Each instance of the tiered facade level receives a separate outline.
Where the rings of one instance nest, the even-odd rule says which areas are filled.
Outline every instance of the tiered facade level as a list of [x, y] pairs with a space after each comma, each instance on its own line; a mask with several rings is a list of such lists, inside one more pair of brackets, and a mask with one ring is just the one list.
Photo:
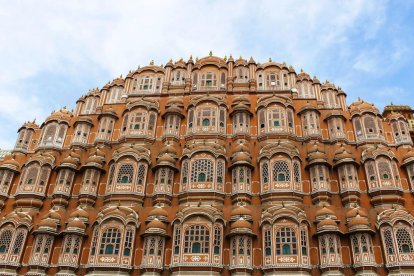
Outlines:
[[414, 275], [413, 215], [414, 153], [407, 120], [400, 114], [390, 110], [384, 118], [372, 104], [360, 100], [347, 107], [345, 91], [328, 82], [323, 83], [303, 72], [297, 74], [292, 67], [270, 61], [260, 64], [252, 60], [219, 58], [211, 55], [201, 59], [169, 62], [164, 66], [149, 65], [114, 80], [100, 89], [91, 90], [79, 99], [74, 113], [64, 109], [54, 112], [40, 126], [31, 121], [20, 128], [15, 148], [0, 164], [0, 275], [344, 275]]

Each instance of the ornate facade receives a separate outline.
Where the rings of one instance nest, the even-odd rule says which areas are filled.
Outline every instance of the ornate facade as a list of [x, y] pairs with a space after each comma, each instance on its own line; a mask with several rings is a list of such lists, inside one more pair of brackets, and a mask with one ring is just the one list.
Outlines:
[[374, 105], [360, 100], [347, 106], [345, 92], [329, 82], [322, 83], [303, 72], [297, 73], [291, 66], [271, 61], [259, 64], [252, 60], [221, 58], [210, 55], [196, 60], [169, 62], [164, 66], [149, 65], [136, 70], [80, 97], [74, 111], [63, 109], [53, 112], [42, 124], [26, 123], [19, 129], [15, 149], [0, 162], [0, 275], [349, 275], [414, 275], [414, 209], [412, 192], [414, 188], [414, 152], [407, 119], [393, 110], [382, 116]]

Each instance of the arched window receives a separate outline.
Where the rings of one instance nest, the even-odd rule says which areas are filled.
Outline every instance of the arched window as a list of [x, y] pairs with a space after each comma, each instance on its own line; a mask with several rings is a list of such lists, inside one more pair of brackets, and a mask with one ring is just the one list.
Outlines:
[[213, 182], [214, 167], [213, 160], [207, 159], [197, 159], [192, 162], [191, 173], [191, 182]]
[[72, 143], [76, 143], [87, 144], [88, 142], [88, 138], [91, 126], [92, 125], [84, 123], [81, 123], [77, 124], [75, 132], [73, 138]]
[[83, 105], [82, 109], [81, 114], [91, 114], [95, 113], [97, 102], [98, 101], [96, 97], [90, 96], [91, 97], [87, 97], [84, 104]]
[[181, 177], [181, 183], [180, 190], [182, 191], [186, 191], [187, 189], [188, 181], [189, 177], [188, 172], [188, 160], [184, 160], [182, 164]]
[[48, 263], [49, 262], [50, 254], [51, 253], [54, 240], [54, 237], [50, 235], [46, 234], [37, 234], [35, 238], [34, 244], [29, 263], [29, 265], [34, 265], [46, 262]]
[[364, 119], [365, 132], [367, 133], [367, 137], [370, 137], [370, 135], [377, 135], [378, 132], [377, 129], [376, 125], [375, 120], [372, 116], [366, 116]]
[[262, 181], [263, 184], [268, 184], [269, 182], [269, 173], [268, 162], [264, 161], [263, 163], [262, 161], [262, 167], [261, 171]]
[[217, 77], [215, 73], [211, 72], [201, 73], [201, 79], [200, 90], [208, 90], [217, 89]]
[[188, 133], [201, 133], [205, 134], [221, 132], [219, 133], [225, 133], [226, 125], [226, 108], [215, 105], [211, 105], [210, 103], [207, 103], [196, 107], [195, 110], [192, 107], [189, 111], [188, 124]]
[[274, 162], [273, 165], [273, 181], [280, 182], [290, 181], [291, 179], [290, 168], [287, 161], [277, 160], [279, 161]]
[[271, 236], [271, 232], [270, 227], [265, 227], [264, 230], [264, 246], [265, 256], [271, 256], [272, 254], [272, 247]]
[[1, 232], [0, 237], [0, 254], [6, 253], [8, 251], [12, 238], [13, 234], [11, 229], [5, 229]]
[[29, 147], [31, 139], [34, 133], [35, 132], [31, 129], [21, 128], [23, 129], [20, 129], [19, 133], [15, 146], [14, 150], [27, 150]]
[[181, 226], [179, 225], [175, 225], [174, 238], [174, 243], [173, 254], [175, 255], [179, 254], [181, 241]]
[[64, 239], [63, 244], [62, 250], [59, 257], [59, 265], [64, 265], [68, 264], [72, 265], [77, 266], [78, 264], [79, 257], [82, 244], [82, 237], [78, 235], [65, 235]]
[[377, 170], [379, 174], [380, 183], [382, 187], [395, 187], [393, 174], [392, 171], [391, 164], [390, 160], [386, 159], [387, 158], [380, 157], [375, 161], [377, 165]]
[[171, 84], [172, 85], [184, 85], [185, 83], [185, 77], [186, 71], [183, 69], [175, 69], [172, 71]]
[[84, 173], [82, 181], [81, 190], [80, 189], [81, 194], [96, 194], [99, 182], [100, 175], [100, 171], [97, 169], [92, 168], [88, 168]]
[[296, 255], [297, 253], [297, 239], [295, 230], [289, 227], [281, 227], [276, 233], [276, 255]]
[[43, 165], [41, 168], [38, 163], [34, 162], [28, 165], [23, 174], [21, 178], [19, 186], [16, 193], [26, 193], [33, 192], [44, 193], [46, 189], [51, 171], [51, 168], [47, 165]]
[[97, 132], [96, 140], [108, 141], [112, 141], [111, 140], [114, 124], [114, 119], [110, 117], [102, 117], [100, 120], [98, 134]]
[[106, 193], [121, 193], [136, 192], [142, 194], [144, 190], [146, 182], [147, 168], [148, 167], [146, 162], [133, 160], [128, 157], [123, 157], [122, 159], [118, 160], [116, 164], [113, 164], [110, 168], [110, 173], [108, 179], [108, 184], [106, 188]]
[[266, 75], [266, 90], [277, 90], [281, 88], [281, 86], [279, 72], [277, 72], [271, 71], [273, 72], [268, 72]]
[[312, 192], [317, 192], [322, 190], [325, 191], [330, 191], [330, 184], [329, 171], [327, 166], [322, 164], [316, 164], [318, 165], [313, 165], [310, 169], [311, 182], [312, 186]]
[[109, 228], [102, 234], [100, 243], [99, 254], [102, 255], [118, 255], [119, 253], [121, 242], [121, 232], [116, 228]]
[[209, 252], [210, 244], [209, 246], [210, 238], [210, 233], [209, 229], [205, 226], [201, 225], [191, 225], [186, 229], [185, 234], [186, 240], [185, 238], [184, 245], [184, 253], [186, 254], [190, 253], [201, 254], [208, 254]]
[[248, 267], [252, 265], [252, 256], [251, 258], [252, 250], [252, 240], [250, 236], [244, 235], [237, 235], [233, 237], [232, 237], [230, 242], [231, 248], [230, 247], [231, 255], [231, 262], [230, 267], [235, 266], [233, 267], [242, 266], [248, 266]]
[[0, 194], [7, 196], [9, 196], [8, 195], [11, 185], [14, 176], [14, 172], [9, 170], [0, 169]]
[[246, 112], [237, 112], [232, 116], [233, 126], [233, 134], [250, 134], [250, 114]]
[[123, 88], [119, 86], [115, 86], [111, 87], [106, 97], [106, 104], [114, 104], [119, 102], [121, 98], [122, 94]]
[[323, 100], [325, 103], [326, 107], [331, 108], [338, 108], [339, 106], [337, 97], [336, 92], [335, 92], [332, 90], [326, 90], [322, 92], [322, 96]]
[[0, 230], [0, 264], [4, 265], [11, 262], [16, 263], [20, 262], [22, 250], [24, 245], [27, 234], [27, 229], [21, 227], [16, 229], [11, 225], [4, 225]]
[[214, 228], [214, 232], [213, 249], [213, 253], [216, 254], [220, 254], [221, 248], [221, 228], [219, 226], [215, 226]]
[[345, 191], [355, 190], [359, 191], [358, 177], [356, 168], [354, 164], [343, 164], [345, 165], [341, 165], [338, 169], [339, 181], [340, 182], [341, 192], [347, 192]]
[[165, 117], [164, 126], [164, 135], [168, 135], [170, 134], [179, 136], [180, 132], [181, 117], [176, 114], [170, 114]]
[[235, 79], [236, 84], [237, 83], [247, 83], [249, 80], [249, 70], [248, 68], [243, 66], [240, 66], [235, 69], [236, 74]]
[[70, 194], [70, 192], [72, 185], [74, 179], [75, 173], [73, 170], [67, 169], [61, 169], [58, 174], [57, 180], [55, 185], [54, 192], [55, 194], [58, 193]]
[[411, 138], [409, 134], [408, 128], [408, 124], [403, 120], [401, 119], [397, 119], [399, 120], [394, 120], [390, 123], [393, 132], [394, 138], [396, 144], [407, 143], [412, 143]]
[[126, 184], [131, 184], [134, 178], [134, 166], [131, 164], [121, 164], [118, 170], [117, 181], [117, 183]]
[[242, 193], [251, 192], [251, 168], [246, 166], [237, 166], [232, 169], [232, 178], [233, 186], [232, 193], [235, 194]]
[[319, 244], [320, 254], [321, 266], [323, 267], [337, 265], [342, 265], [341, 245], [339, 236], [335, 234], [325, 234], [319, 236]]
[[315, 135], [319, 135], [320, 133], [320, 129], [319, 116], [317, 112], [313, 111], [307, 111], [302, 114], [302, 124], [304, 132], [304, 136]]
[[362, 128], [361, 121], [359, 117], [355, 117], [355, 119], [353, 119], [355, 132], [357, 140], [358, 141], [362, 140], [364, 138], [364, 134], [362, 130]]
[[302, 98], [315, 98], [315, 96], [312, 85], [312, 82], [307, 80], [303, 80], [299, 82], [298, 82], [297, 86], [298, 86], [299, 93], [299, 97]]
[[156, 124], [156, 116], [157, 116], [155, 111], [149, 111], [141, 109], [138, 109], [126, 114], [125, 114], [123, 123], [122, 132], [123, 135], [140, 136], [154, 136], [155, 132]]
[[138, 93], [145, 94], [158, 93], [160, 92], [162, 88], [162, 84], [164, 76], [161, 74], [155, 74], [143, 73], [135, 77], [132, 88], [132, 94], [136, 94]]
[[388, 224], [383, 225], [380, 229], [387, 263], [388, 266], [403, 266], [410, 263], [414, 255], [413, 238], [412, 225], [402, 221], [400, 221], [392, 226]]
[[334, 118], [336, 117], [328, 119], [328, 127], [331, 140], [332, 139], [338, 139], [345, 138], [345, 134], [343, 125], [343, 121], [342, 118]]
[[155, 179], [155, 192], [158, 193], [164, 193], [171, 194], [172, 190], [172, 186], [174, 177], [174, 173], [173, 169], [165, 167], [157, 169]]
[[399, 253], [413, 253], [414, 251], [412, 242], [412, 238], [407, 229], [403, 228], [399, 228], [396, 232], [396, 238], [399, 251]]
[[49, 123], [44, 127], [41, 141], [40, 146], [50, 146], [57, 147], [61, 148], [63, 144], [67, 128], [67, 125], [63, 123], [59, 124], [55, 122], [51, 122], [53, 123]]
[[392, 255], [393, 255], [395, 251], [394, 246], [393, 235], [391, 231], [391, 229], [387, 229], [383, 231], [383, 237], [386, 249], [387, 254]]
[[130, 265], [131, 263], [136, 226], [131, 224], [124, 225], [116, 220], [107, 218], [101, 225], [96, 225], [93, 233], [89, 261], [89, 265], [98, 265], [107, 264], [104, 259], [108, 257], [113, 258], [111, 265], [119, 266], [120, 265]]

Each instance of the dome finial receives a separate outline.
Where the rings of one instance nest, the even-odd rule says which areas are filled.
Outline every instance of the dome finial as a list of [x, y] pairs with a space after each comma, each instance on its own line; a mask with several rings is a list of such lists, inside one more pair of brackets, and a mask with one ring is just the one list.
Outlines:
[[150, 63], [151, 66], [154, 65], [154, 60], [151, 60]]
[[210, 49], [209, 56], [212, 56], [213, 54], [211, 50]]

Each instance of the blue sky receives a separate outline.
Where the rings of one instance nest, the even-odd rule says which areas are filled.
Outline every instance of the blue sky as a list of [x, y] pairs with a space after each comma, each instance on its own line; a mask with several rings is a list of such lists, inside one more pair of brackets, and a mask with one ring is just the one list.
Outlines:
[[409, 0], [393, 1], [324, 0], [316, 1], [295, 0], [277, 1], [205, 1], [199, 0], [177, 1], [110, 1], [106, 0], [76, 1], [14, 1], [0, 0], [0, 31], [2, 38], [0, 45], [0, 126], [0, 148], [9, 149], [14, 146], [17, 128], [25, 121], [35, 119], [41, 123], [53, 110], [63, 107], [74, 108], [76, 100], [90, 88], [101, 87], [110, 80], [133, 69], [147, 64], [153, 59], [156, 64], [164, 64], [170, 59], [206, 56], [211, 49], [216, 56], [230, 55], [248, 57], [252, 56], [258, 62], [267, 61], [269, 57], [276, 61], [292, 64], [298, 73], [302, 68], [312, 76], [316, 75], [321, 81], [328, 80], [343, 88], [348, 95], [348, 104], [360, 97], [376, 104], [380, 109], [389, 102], [414, 105], [414, 92], [411, 84], [414, 80], [414, 1]]

